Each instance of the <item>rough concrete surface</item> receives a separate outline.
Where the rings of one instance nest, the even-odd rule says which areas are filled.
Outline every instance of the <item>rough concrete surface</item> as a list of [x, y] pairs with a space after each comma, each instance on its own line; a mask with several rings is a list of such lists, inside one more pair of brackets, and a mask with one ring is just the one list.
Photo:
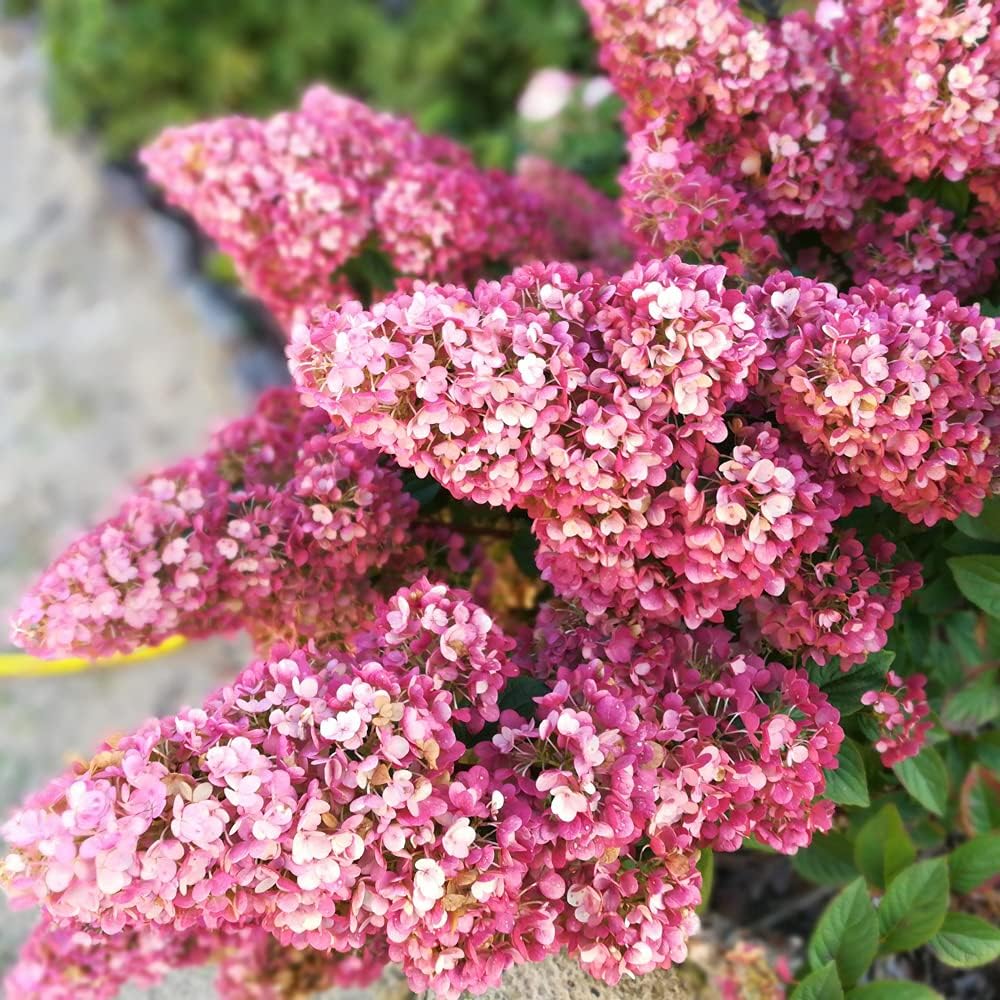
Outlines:
[[614, 988], [596, 980], [561, 953], [540, 963], [520, 966], [506, 973], [502, 987], [483, 994], [482, 1000], [683, 1000], [687, 995], [675, 973], [658, 971], [637, 979], [626, 980]]

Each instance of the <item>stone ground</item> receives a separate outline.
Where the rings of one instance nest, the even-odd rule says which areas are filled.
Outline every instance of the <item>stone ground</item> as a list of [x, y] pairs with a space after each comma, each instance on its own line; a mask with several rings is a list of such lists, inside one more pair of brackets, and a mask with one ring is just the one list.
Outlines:
[[[0, 26], [0, 128], [5, 154], [0, 159], [0, 392], [0, 613], [5, 621], [21, 590], [74, 534], [110, 509], [129, 477], [198, 449], [212, 425], [245, 409], [238, 369], [243, 360], [232, 330], [185, 274], [183, 232], [143, 211], [127, 187], [108, 178], [90, 152], [51, 132], [43, 100], [43, 67], [38, 52], [19, 30]], [[238, 642], [215, 641], [188, 647], [168, 657], [139, 665], [49, 678], [0, 679], [0, 813], [6, 814], [23, 795], [58, 772], [70, 756], [89, 754], [102, 737], [201, 698], [240, 667], [245, 655]], [[129, 1000], [213, 997], [207, 976], [178, 977], [159, 990], [128, 992]], [[34, 916], [4, 912], [0, 918], [0, 968], [10, 964]]]
[[[73, 535], [110, 510], [129, 478], [199, 448], [212, 426], [246, 408], [248, 381], [260, 380], [261, 360], [241, 342], [235, 323], [187, 272], [184, 231], [144, 209], [132, 186], [102, 170], [94, 152], [51, 130], [44, 102], [44, 63], [27, 30], [0, 23], [0, 129], [6, 155], [0, 157], [0, 392], [0, 615], [6, 620], [21, 591]], [[219, 640], [189, 646], [162, 658], [128, 667], [38, 678], [0, 678], [0, 816], [61, 769], [71, 756], [88, 756], [101, 738], [200, 699], [244, 663], [243, 643]], [[572, 996], [635, 997], [640, 993], [587, 986], [556, 962], [551, 973], [519, 973], [501, 995], [526, 1000]], [[158, 988], [122, 991], [122, 1000], [210, 1000], [212, 970], [176, 973]], [[10, 965], [34, 917], [0, 908], [0, 973]], [[373, 991], [333, 991], [329, 1000], [400, 1000], [411, 995], [392, 973]], [[650, 1000], [675, 995], [672, 977], [664, 975], [640, 992]], [[0, 653], [14, 650], [0, 637]]]

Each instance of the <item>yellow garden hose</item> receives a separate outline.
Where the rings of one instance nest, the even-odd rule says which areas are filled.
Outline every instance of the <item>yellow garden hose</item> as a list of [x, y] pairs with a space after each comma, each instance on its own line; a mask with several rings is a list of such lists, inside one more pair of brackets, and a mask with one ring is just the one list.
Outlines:
[[126, 654], [117, 654], [104, 658], [97, 659], [71, 658], [55, 660], [46, 660], [22, 653], [0, 653], [0, 677], [24, 677], [71, 673], [92, 669], [112, 667], [153, 658], [172, 652], [185, 644], [186, 640], [180, 636], [172, 636], [156, 646], [143, 647]]

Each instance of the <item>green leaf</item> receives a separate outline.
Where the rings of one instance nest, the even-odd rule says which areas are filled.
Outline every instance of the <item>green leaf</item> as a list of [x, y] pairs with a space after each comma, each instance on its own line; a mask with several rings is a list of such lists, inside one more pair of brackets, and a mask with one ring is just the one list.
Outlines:
[[981, 514], [974, 518], [966, 514], [961, 514], [954, 524], [962, 533], [974, 539], [1000, 542], [1000, 498], [990, 497], [985, 502]]
[[921, 612], [925, 615], [933, 615], [951, 612], [965, 606], [962, 595], [951, 576], [945, 574], [934, 579], [926, 586], [920, 589], [915, 596], [915, 601]]
[[864, 663], [845, 673], [837, 672], [832, 673], [829, 665], [822, 668], [816, 668], [810, 671], [811, 679], [820, 686], [832, 705], [844, 716], [852, 714], [861, 709], [860, 698], [866, 691], [881, 688], [887, 672], [895, 657], [895, 652], [886, 650], [870, 655]]
[[971, 555], [949, 559], [948, 563], [959, 589], [967, 599], [993, 617], [1000, 617], [1000, 556], [992, 555]]
[[865, 876], [870, 885], [884, 890], [897, 874], [916, 860], [916, 849], [904, 825], [896, 805], [890, 804], [885, 806], [862, 827], [855, 841], [853, 855], [856, 866]]
[[879, 952], [883, 954], [911, 950], [928, 941], [941, 927], [948, 909], [949, 897], [948, 867], [945, 858], [937, 858], [910, 865], [892, 881], [878, 909], [878, 923], [881, 940]]
[[349, 260], [333, 273], [331, 280], [346, 278], [356, 295], [367, 307], [380, 293], [392, 289], [400, 275], [395, 269], [391, 259], [374, 238], [369, 238], [352, 255]]
[[948, 857], [950, 883], [953, 891], [961, 894], [968, 893], [996, 877], [1000, 875], [1000, 833], [988, 833], [974, 838], [956, 848]]
[[809, 942], [808, 953], [810, 965], [816, 969], [830, 961], [835, 961], [842, 982], [849, 987], [868, 969], [878, 950], [878, 921], [863, 879], [858, 878], [839, 893], [825, 908], [818, 921]]
[[[952, 614], [944, 622], [946, 644], [954, 651], [949, 655], [956, 660], [956, 666], [963, 668], [971, 668], [979, 665], [984, 660], [983, 638], [982, 631], [984, 622], [993, 620], [984, 617], [979, 610], [969, 608]], [[959, 671], [959, 675], [964, 682], [964, 671]]]
[[799, 875], [809, 881], [821, 885], [845, 885], [857, 876], [851, 843], [842, 833], [834, 831], [824, 835], [815, 835], [809, 847], [799, 850], [791, 859], [792, 866]]
[[941, 928], [928, 943], [937, 958], [946, 965], [959, 968], [969, 968], [986, 964], [1000, 957], [1000, 929], [978, 917], [963, 913], [948, 913]]
[[900, 762], [893, 766], [893, 770], [902, 785], [913, 798], [927, 809], [939, 816], [943, 816], [947, 807], [949, 787], [948, 769], [934, 747], [926, 746], [917, 755]]
[[518, 567], [526, 576], [537, 580], [540, 574], [536, 561], [536, 555], [538, 544], [531, 530], [531, 523], [526, 521], [518, 526], [511, 542], [511, 552]]
[[513, 710], [519, 713], [524, 719], [533, 719], [538, 706], [533, 699], [550, 693], [549, 687], [542, 681], [527, 675], [521, 675], [508, 679], [499, 698], [499, 707], [503, 710]]
[[975, 747], [977, 759], [989, 770], [1000, 776], [1000, 732], [987, 732], [978, 736]]
[[439, 500], [444, 499], [443, 489], [440, 484], [430, 477], [421, 478], [411, 470], [403, 470], [403, 489], [417, 501], [421, 510], [425, 512], [436, 507]]
[[937, 196], [937, 200], [941, 206], [956, 215], [959, 219], [963, 218], [968, 211], [970, 200], [970, 190], [966, 183], [957, 181], [941, 180]]
[[1000, 717], [1000, 687], [994, 674], [984, 674], [971, 684], [967, 684], [946, 699], [941, 715], [943, 723], [953, 730], [975, 730]]
[[838, 755], [838, 768], [825, 771], [826, 783], [825, 797], [840, 805], [867, 807], [870, 803], [864, 762], [857, 744], [846, 737]]
[[988, 833], [1000, 827], [1000, 778], [981, 765], [974, 765], [969, 771], [963, 783], [960, 793], [960, 819], [965, 832], [971, 836]]
[[778, 854], [776, 850], [768, 845], [761, 842], [752, 837], [744, 839], [740, 848], [746, 849], [765, 854]]
[[857, 987], [847, 994], [847, 1000], [942, 1000], [941, 994], [926, 985], [907, 980], [884, 980]]
[[233, 260], [229, 255], [216, 250], [207, 254], [202, 265], [207, 276], [214, 281], [224, 285], [239, 285], [239, 276]]
[[911, 196], [936, 201], [941, 207], [956, 215], [956, 222], [961, 223], [968, 211], [971, 198], [971, 194], [967, 183], [960, 181], [951, 181], [939, 176], [928, 180], [913, 180], [907, 186], [907, 193]]
[[843, 1000], [844, 992], [838, 976], [836, 962], [830, 961], [804, 978], [796, 987], [792, 993], [790, 1000]]
[[701, 891], [702, 901], [696, 909], [696, 913], [703, 914], [709, 909], [715, 874], [714, 852], [710, 849], [704, 848], [699, 851], [697, 867], [702, 876], [702, 887]]

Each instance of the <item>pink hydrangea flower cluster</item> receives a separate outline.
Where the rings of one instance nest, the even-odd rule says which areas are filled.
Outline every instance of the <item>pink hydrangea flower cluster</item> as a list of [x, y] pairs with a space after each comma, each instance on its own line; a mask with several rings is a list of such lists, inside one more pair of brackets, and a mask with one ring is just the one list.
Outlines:
[[22, 948], [17, 962], [4, 978], [5, 994], [12, 998], [38, 998], [42, 1000], [112, 1000], [127, 982], [141, 986], [154, 985], [170, 970], [206, 963], [223, 950], [221, 938], [204, 930], [177, 934], [168, 928], [151, 928], [140, 931], [129, 930], [111, 937], [83, 926], [58, 923], [46, 915], [40, 921]]
[[593, 188], [581, 177], [538, 155], [523, 155], [517, 160], [514, 177], [518, 186], [541, 201], [546, 219], [562, 258], [607, 268], [617, 266], [634, 258], [642, 244], [623, 223], [618, 205], [610, 198]]
[[321, 405], [367, 445], [389, 451], [398, 462], [437, 479], [456, 496], [507, 507], [521, 504], [533, 518], [543, 573], [563, 596], [581, 599], [589, 611], [626, 613], [638, 605], [651, 616], [697, 624], [767, 590], [779, 593], [801, 556], [822, 546], [844, 504], [829, 477], [816, 475], [801, 448], [770, 425], [725, 417], [747, 394], [748, 381], [766, 347], [742, 293], [726, 287], [721, 267], [687, 265], [673, 258], [636, 266], [621, 276], [607, 279], [563, 265], [524, 267], [498, 282], [481, 282], [472, 292], [452, 286], [419, 286], [364, 311], [356, 306], [322, 314], [295, 329], [290, 350], [293, 372], [308, 401]]
[[[848, 123], [834, 112], [843, 97], [843, 85], [828, 56], [835, 42], [832, 31], [801, 13], [767, 25], [753, 22], [742, 13], [736, 0], [695, 0], [674, 4], [636, 4], [620, 0], [586, 0], [605, 67], [626, 103], [626, 124], [631, 134], [631, 162], [623, 177], [626, 204], [640, 217], [663, 219], [657, 234], [665, 253], [679, 250], [671, 242], [673, 200], [684, 209], [720, 204], [719, 212], [728, 222], [730, 236], [752, 236], [764, 221], [784, 232], [832, 227], [846, 230], [869, 195], [883, 184], [869, 179], [864, 157], [857, 155]], [[754, 215], [737, 223], [728, 208], [745, 202]], [[669, 193], [665, 201], [650, 206], [650, 195], [659, 189]], [[758, 237], [759, 249], [766, 261], [766, 243]]]
[[271, 934], [253, 926], [193, 927], [183, 931], [159, 924], [109, 935], [75, 923], [59, 923], [44, 915], [20, 952], [19, 959], [3, 980], [7, 996], [46, 1000], [113, 1000], [123, 985], [153, 986], [172, 970], [215, 962], [218, 967], [215, 987], [220, 1000], [289, 1000], [334, 986], [366, 986], [373, 982], [385, 966], [386, 954], [374, 947], [363, 953], [342, 954], [312, 949], [283, 949]]
[[[654, 810], [645, 831], [657, 850], [708, 847], [731, 852], [749, 835], [786, 853], [808, 844], [814, 832], [829, 829], [833, 806], [817, 799], [824, 784], [823, 769], [833, 766], [843, 737], [838, 714], [804, 672], [762, 659], [747, 643], [720, 626], [684, 631], [647, 623], [642, 616], [624, 620], [606, 619], [596, 628], [581, 609], [559, 602], [542, 606], [536, 626], [537, 666], [541, 676], [554, 676], [563, 689], [576, 690], [610, 718], [625, 718], [627, 708], [652, 727], [658, 747]], [[650, 794], [637, 787], [625, 796], [635, 810]]]
[[886, 679], [886, 685], [883, 689], [866, 691], [860, 699], [863, 705], [870, 707], [877, 722], [880, 734], [874, 745], [884, 765], [890, 767], [919, 753], [933, 722], [928, 718], [930, 710], [925, 691], [926, 677], [920, 673], [904, 678], [890, 670]]
[[714, 441], [727, 435], [722, 417], [731, 402], [744, 398], [751, 362], [764, 348], [740, 294], [725, 287], [722, 267], [694, 267], [673, 259], [636, 266], [620, 277], [606, 280], [597, 272], [578, 272], [571, 264], [529, 265], [496, 282], [481, 281], [474, 289], [418, 283], [412, 292], [395, 294], [366, 312], [353, 303], [338, 311], [321, 312], [295, 329], [289, 354], [306, 402], [319, 404], [344, 421], [354, 436], [389, 451], [403, 464], [434, 475], [457, 494], [479, 502], [511, 507], [539, 488], [549, 491], [548, 505], [559, 509], [561, 493], [573, 504], [577, 495], [598, 493], [607, 503], [633, 483], [659, 479], [674, 447], [667, 437], [700, 433]]
[[965, 227], [956, 226], [954, 214], [925, 199], [911, 198], [904, 212], [886, 211], [851, 232], [835, 236], [830, 242], [841, 254], [856, 284], [864, 284], [873, 279], [890, 286], [910, 284], [929, 294], [945, 288], [961, 299], [986, 292], [997, 277], [997, 260], [1000, 255], [1000, 226], [973, 225], [981, 219], [967, 220]]
[[780, 423], [797, 431], [816, 456], [829, 463], [830, 472], [864, 495], [878, 495], [915, 523], [933, 524], [942, 517], [952, 519], [963, 511], [977, 512], [996, 478], [1000, 416], [1000, 327], [973, 307], [963, 307], [946, 291], [930, 297], [907, 287], [889, 289], [875, 281], [842, 296], [833, 287], [778, 274], [751, 293], [764, 335], [774, 345], [762, 377], [762, 390], [774, 404]]
[[[782, 258], [796, 260], [787, 240], [808, 231], [838, 264], [847, 264], [857, 284], [872, 278], [936, 291], [943, 286], [964, 297], [984, 290], [995, 275], [997, 138], [1000, 127], [1000, 17], [991, 3], [976, 2], [957, 12], [942, 0], [821, 4], [814, 17], [802, 12], [760, 24], [742, 12], [737, 0], [687, 0], [677, 3], [584, 0], [601, 48], [601, 61], [625, 102], [630, 161], [622, 175], [624, 215], [658, 253], [712, 257], [753, 278], [763, 277]], [[956, 227], [949, 212], [911, 198], [908, 210], [898, 209], [908, 181], [938, 178], [967, 182], [979, 205]]]
[[896, 546], [877, 535], [863, 544], [850, 529], [836, 536], [828, 552], [807, 558], [780, 596], [763, 595], [744, 607], [744, 634], [758, 635], [774, 649], [791, 655], [798, 661], [811, 660], [822, 666], [836, 656], [843, 672], [865, 661], [869, 654], [883, 649], [888, 639], [887, 633], [906, 596], [920, 587], [922, 582], [918, 564], [910, 563], [893, 566]]
[[391, 557], [413, 543], [409, 529], [417, 506], [403, 490], [398, 472], [384, 465], [374, 453], [342, 439], [341, 430], [319, 411], [303, 409], [292, 389], [276, 389], [263, 394], [252, 415], [222, 427], [204, 454], [149, 476], [114, 516], [72, 544], [25, 598], [12, 624], [15, 641], [37, 655], [105, 655], [159, 642], [175, 633], [197, 636], [246, 627], [262, 647], [280, 638], [327, 641], [350, 630], [370, 588], [369, 579], [383, 569]]
[[[580, 178], [554, 167], [532, 167], [521, 179], [475, 167], [468, 152], [446, 138], [424, 136], [408, 120], [375, 111], [350, 98], [317, 85], [306, 93], [299, 109], [262, 121], [237, 116], [167, 131], [141, 154], [149, 176], [231, 257], [244, 284], [288, 327], [296, 314], [311, 307], [346, 302], [360, 291], [352, 285], [349, 264], [375, 254], [401, 277], [472, 281], [489, 266], [543, 258], [619, 259], [626, 239], [612, 207]], [[561, 213], [573, 192], [580, 198], [572, 215]]]
[[[581, 601], [591, 613], [642, 611], [651, 618], [697, 625], [755, 596], [780, 596], [805, 557], [824, 548], [837, 518], [876, 494], [915, 521], [929, 522], [978, 509], [998, 469], [1000, 334], [996, 323], [942, 293], [932, 299], [908, 290], [889, 291], [875, 281], [845, 297], [830, 286], [780, 273], [744, 292], [727, 288], [719, 267], [686, 265], [672, 257], [608, 278], [562, 265], [534, 265], [470, 290], [423, 284], [365, 310], [356, 305], [318, 315], [296, 328], [290, 350], [293, 371], [307, 403], [320, 405], [362, 442], [439, 481], [457, 497], [528, 510], [539, 545], [539, 567], [561, 596]], [[737, 415], [754, 412], [748, 382], [776, 408], [782, 429]], [[876, 648], [882, 626], [875, 627], [856, 650]]]
[[788, 958], [784, 955], [775, 956], [760, 942], [740, 939], [721, 956], [717, 968], [713, 970], [712, 981], [722, 1000], [747, 1000], [750, 996], [756, 1000], [787, 1000], [787, 988], [794, 980]]
[[758, 275], [780, 265], [781, 253], [776, 239], [769, 233], [763, 210], [742, 191], [713, 172], [711, 164], [694, 142], [663, 134], [658, 120], [648, 130], [635, 133], [630, 140], [630, 167], [625, 179], [626, 191], [622, 207], [629, 225], [643, 237], [653, 252], [665, 254], [675, 253], [685, 259], [719, 260], [736, 274]]
[[[445, 895], [438, 856], [447, 860], [454, 878], [493, 856], [482, 846], [470, 861], [474, 822], [488, 821], [490, 810], [482, 767], [470, 773], [466, 790], [452, 770], [466, 748], [455, 736], [462, 717], [472, 731], [496, 715], [495, 692], [515, 670], [507, 654], [512, 646], [464, 595], [424, 581], [399, 593], [370, 627], [378, 637], [396, 628], [394, 648], [385, 660], [334, 657], [317, 671], [302, 652], [255, 664], [200, 708], [152, 723], [101, 751], [88, 766], [64, 776], [28, 803], [4, 830], [15, 851], [5, 862], [6, 885], [14, 905], [41, 900], [52, 917], [114, 932], [146, 926], [240, 926], [251, 922], [289, 945], [351, 951], [365, 944], [373, 927], [404, 942], [414, 916], [426, 916]], [[457, 674], [471, 679], [459, 706], [448, 689]], [[421, 622], [416, 630], [407, 627], [407, 611]]]
[[993, 2], [973, 0], [958, 6], [939, 0], [896, 0], [890, 4], [876, 0], [844, 4], [833, 11], [838, 42], [838, 56], [847, 72], [859, 122], [870, 135], [880, 152], [900, 176], [926, 178], [936, 171], [953, 180], [1000, 166], [1000, 13]]
[[[524, 711], [499, 711], [498, 696], [521, 671], [510, 640], [466, 593], [424, 580], [397, 592], [350, 645], [354, 652], [326, 657], [279, 649], [194, 709], [148, 724], [103, 749], [28, 801], [3, 830], [12, 848], [1, 875], [15, 907], [40, 903], [49, 915], [15, 975], [39, 983], [40, 998], [58, 997], [71, 963], [115, 984], [134, 971], [124, 949], [92, 957], [93, 933], [124, 936], [157, 958], [140, 971], [149, 978], [180, 962], [187, 935], [196, 934], [198, 961], [220, 950], [239, 968], [266, 966], [270, 934], [280, 946], [360, 956], [341, 965], [303, 956], [303, 965], [328, 976], [365, 975], [382, 956], [401, 963], [413, 989], [433, 988], [444, 998], [495, 984], [505, 967], [565, 948], [596, 976], [612, 983], [683, 959], [701, 894], [696, 851], [707, 846], [732, 851], [750, 834], [790, 851], [830, 824], [832, 805], [816, 801], [842, 739], [836, 712], [800, 672], [727, 650], [723, 639], [703, 654], [683, 632], [643, 638], [633, 657], [591, 628], [584, 637], [559, 623], [566, 610], [553, 608], [541, 626], [555, 631], [568, 658], [538, 660], [551, 688]], [[624, 654], [626, 663], [646, 662], [659, 677], [612, 670]], [[47, 956], [68, 955], [62, 972], [47, 969]], [[497, 723], [494, 735], [475, 739], [486, 723]]]

